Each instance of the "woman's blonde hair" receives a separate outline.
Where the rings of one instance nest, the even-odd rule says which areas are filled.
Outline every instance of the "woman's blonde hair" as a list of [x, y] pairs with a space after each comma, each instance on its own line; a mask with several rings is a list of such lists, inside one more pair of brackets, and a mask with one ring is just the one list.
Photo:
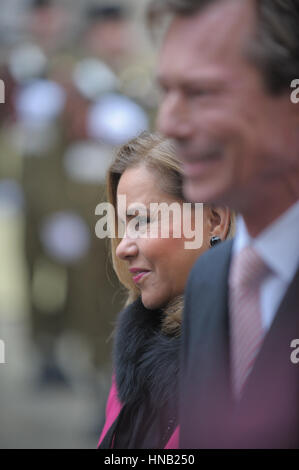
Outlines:
[[[183, 194], [183, 170], [182, 165], [176, 154], [174, 144], [168, 139], [157, 133], [152, 133], [144, 132], [138, 137], [130, 141], [119, 149], [114, 160], [107, 173], [107, 192], [108, 202], [112, 204], [115, 210], [115, 222], [116, 234], [118, 233], [117, 200], [117, 188], [122, 174], [128, 169], [144, 165], [156, 174], [157, 178], [157, 186], [166, 193], [172, 196], [180, 202], [186, 201]], [[125, 262], [116, 257], [116, 249], [121, 240], [117, 237], [111, 239], [111, 248], [113, 267], [120, 281], [128, 290], [128, 298], [126, 304], [130, 303], [140, 296], [140, 291], [133, 282]], [[231, 222], [229, 232], [227, 238], [233, 236], [234, 232], [234, 216], [231, 216]]]

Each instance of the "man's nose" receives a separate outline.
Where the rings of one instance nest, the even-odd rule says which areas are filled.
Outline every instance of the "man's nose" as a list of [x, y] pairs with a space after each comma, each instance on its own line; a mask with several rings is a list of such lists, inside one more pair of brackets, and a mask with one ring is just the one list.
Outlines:
[[166, 136], [171, 138], [178, 139], [184, 139], [190, 136], [191, 130], [190, 116], [183, 98], [178, 92], [173, 92], [167, 94], [162, 101], [159, 109], [157, 121], [157, 126], [159, 131]]
[[116, 249], [116, 256], [121, 259], [123, 260], [127, 260], [138, 255], [138, 247], [136, 243], [136, 239], [132, 238], [130, 238], [126, 233], [118, 245]]

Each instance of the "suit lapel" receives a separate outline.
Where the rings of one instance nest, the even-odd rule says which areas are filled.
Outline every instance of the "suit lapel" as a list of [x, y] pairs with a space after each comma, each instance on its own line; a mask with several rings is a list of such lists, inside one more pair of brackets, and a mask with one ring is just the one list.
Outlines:
[[[217, 435], [225, 435], [225, 427], [231, 415], [231, 409], [232, 403], [230, 385], [228, 317], [227, 298], [228, 294], [227, 283], [232, 246], [232, 241], [224, 243], [218, 247], [214, 248], [202, 256], [193, 277], [193, 281], [190, 285], [190, 295], [186, 294], [186, 309], [188, 313], [183, 330], [187, 337], [183, 342], [187, 348], [182, 366], [184, 377], [183, 387], [188, 390], [187, 402], [184, 402], [181, 408], [184, 418], [190, 414], [190, 403], [196, 404], [193, 413], [193, 418], [197, 423], [195, 436], [188, 435], [187, 443], [182, 440], [182, 445], [187, 445], [191, 447], [193, 442], [201, 442], [203, 447], [212, 447], [217, 441]], [[222, 446], [221, 439], [218, 445]], [[181, 395], [185, 396], [184, 390]]]
[[[229, 332], [228, 309], [228, 287], [227, 283], [231, 254], [232, 244], [230, 241], [226, 246], [222, 246], [218, 251], [214, 250], [215, 261], [211, 259], [211, 265], [214, 275], [208, 276], [209, 281], [204, 289], [205, 297], [207, 300], [206, 310], [202, 312], [206, 317], [206, 327], [203, 331], [206, 339], [206, 362], [207, 372], [210, 377], [210, 389], [214, 390], [214, 396], [217, 403], [224, 399], [229, 400], [230, 394], [230, 371], [229, 348]], [[204, 364], [201, 371], [203, 373]]]

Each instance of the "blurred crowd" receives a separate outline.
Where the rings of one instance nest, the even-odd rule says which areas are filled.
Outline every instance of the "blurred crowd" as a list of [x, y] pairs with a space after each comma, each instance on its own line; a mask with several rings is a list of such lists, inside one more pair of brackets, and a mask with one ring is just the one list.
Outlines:
[[0, 294], [0, 315], [13, 315], [16, 311], [25, 317], [31, 343], [38, 359], [35, 381], [38, 386], [70, 386], [81, 364], [89, 368], [91, 376], [107, 378], [107, 387], [110, 381], [111, 336], [116, 314], [123, 304], [123, 294], [111, 266], [108, 240], [96, 238], [96, 205], [105, 200], [105, 174], [117, 146], [147, 129], [151, 129], [155, 115], [158, 98], [153, 79], [153, 55], [134, 16], [134, 2], [87, 2], [70, 12], [69, 4], [47, 0], [20, 1], [21, 15], [13, 28], [0, 25], [0, 77], [5, 85], [5, 104], [0, 104], [0, 225], [8, 235], [6, 243], [1, 243]]

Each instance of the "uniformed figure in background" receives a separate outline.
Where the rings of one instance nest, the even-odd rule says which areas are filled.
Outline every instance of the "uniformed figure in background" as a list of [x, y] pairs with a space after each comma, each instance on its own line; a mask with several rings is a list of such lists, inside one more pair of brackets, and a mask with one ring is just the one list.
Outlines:
[[[122, 308], [122, 292], [109, 261], [108, 241], [97, 238], [95, 232], [96, 218], [95, 207], [105, 200], [105, 173], [112, 160], [115, 145], [120, 145], [148, 127], [147, 113], [136, 103], [121, 93], [121, 82], [112, 68], [98, 57], [92, 56], [67, 61], [59, 59], [59, 51], [51, 56], [40, 48], [40, 54], [45, 56], [43, 67], [30, 78], [22, 81], [17, 98], [18, 131], [23, 155], [23, 186], [26, 206], [25, 231], [25, 250], [29, 271], [30, 308], [33, 339], [39, 353], [40, 369], [38, 379], [41, 384], [65, 384], [97, 374], [101, 383], [105, 383], [110, 366], [111, 334], [116, 313]], [[100, 21], [100, 26], [105, 27], [106, 22], [124, 21], [123, 12], [120, 20], [118, 8], [104, 9], [104, 17]], [[114, 54], [117, 60], [124, 59], [127, 48], [121, 50], [116, 47], [109, 50], [112, 63]], [[31, 57], [27, 50], [27, 60], [36, 60], [32, 45]], [[124, 119], [116, 121], [114, 115], [123, 115]]]
[[[74, 11], [66, 10], [64, 3], [52, 0], [20, 0], [24, 10], [13, 30], [0, 29], [0, 78], [5, 81], [6, 101], [0, 110], [0, 209], [7, 207], [17, 211], [17, 216], [3, 222], [8, 227], [6, 241], [12, 232], [16, 238], [9, 243], [9, 252], [1, 262], [0, 310], [10, 313], [14, 310], [26, 337], [25, 342], [28, 348], [30, 368], [23, 368], [29, 387], [38, 385], [34, 392], [38, 393], [52, 386], [51, 392], [55, 393], [57, 386], [68, 386], [66, 396], [78, 386], [95, 396], [100, 409], [95, 419], [97, 432], [103, 412], [102, 406], [110, 383], [110, 373], [112, 337], [116, 315], [123, 307], [123, 293], [111, 265], [108, 240], [96, 237], [95, 228], [99, 218], [95, 213], [97, 205], [106, 200], [105, 189], [106, 171], [114, 156], [116, 147], [150, 127], [155, 115], [157, 100], [152, 74], [153, 57], [144, 45], [126, 2], [97, 2], [90, 7], [92, 1], [74, 5]], [[10, 299], [4, 310], [2, 293], [7, 295], [8, 286]]]
[[107, 341], [111, 333], [114, 316], [120, 307], [119, 287], [110, 267], [106, 241], [96, 238], [94, 227], [96, 222], [95, 208], [105, 197], [105, 171], [112, 158], [112, 149], [92, 141], [87, 134], [87, 118], [90, 101], [79, 92], [71, 81], [66, 89], [49, 79], [39, 79], [24, 87], [18, 97], [19, 124], [23, 139], [23, 186], [26, 204], [25, 235], [25, 251], [29, 269], [32, 329], [34, 341], [40, 353], [41, 360], [40, 379], [42, 383], [59, 382], [64, 383], [68, 381], [67, 372], [71, 371], [75, 377], [81, 372], [80, 365], [85, 356], [84, 368], [106, 369], [109, 356], [110, 346]]

